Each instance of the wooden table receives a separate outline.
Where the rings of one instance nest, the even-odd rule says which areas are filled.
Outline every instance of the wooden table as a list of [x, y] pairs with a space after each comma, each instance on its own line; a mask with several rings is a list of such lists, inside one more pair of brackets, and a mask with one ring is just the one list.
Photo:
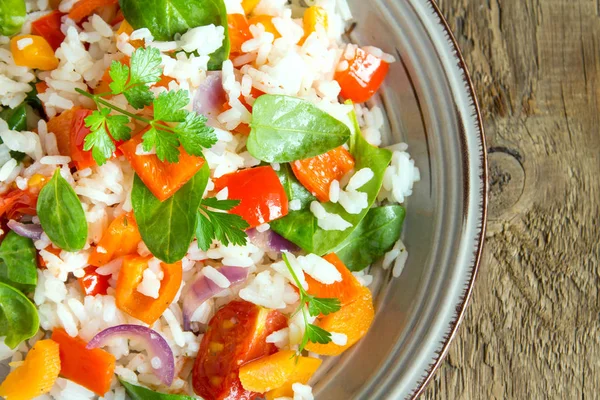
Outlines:
[[490, 154], [490, 197], [489, 224], [484, 260], [466, 316], [443, 364], [428, 387], [423, 399], [596, 399], [600, 397], [600, 275], [598, 264], [600, 257], [600, 120], [600, 0], [439, 0], [439, 4], [457, 37], [472, 75], [483, 113]]

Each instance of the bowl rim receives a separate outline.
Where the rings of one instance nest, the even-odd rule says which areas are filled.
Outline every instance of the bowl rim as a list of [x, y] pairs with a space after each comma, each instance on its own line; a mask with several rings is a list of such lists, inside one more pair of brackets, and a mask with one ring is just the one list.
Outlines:
[[485, 133], [481, 111], [474, 87], [473, 82], [457, 40], [441, 10], [435, 0], [424, 0], [430, 5], [433, 12], [439, 19], [439, 26], [447, 38], [453, 52], [452, 56], [458, 64], [458, 69], [462, 72], [466, 90], [475, 111], [474, 119], [476, 123], [475, 127], [481, 144], [481, 158], [482, 172], [481, 177], [483, 190], [481, 194], [481, 222], [479, 236], [476, 242], [475, 256], [472, 264], [471, 275], [465, 288], [460, 306], [456, 309], [456, 315], [449, 328], [449, 332], [443, 339], [435, 361], [431, 364], [409, 397], [414, 400], [422, 394], [447, 355], [451, 343], [456, 336], [460, 325], [464, 318], [467, 307], [471, 299], [475, 281], [481, 264], [487, 223], [489, 184], [488, 179], [488, 154]]

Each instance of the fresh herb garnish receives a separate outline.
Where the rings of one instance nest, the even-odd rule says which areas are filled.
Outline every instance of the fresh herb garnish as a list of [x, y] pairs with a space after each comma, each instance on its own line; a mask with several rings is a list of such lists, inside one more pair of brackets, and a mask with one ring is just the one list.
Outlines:
[[61, 175], [58, 168], [52, 178], [40, 191], [37, 203], [37, 213], [43, 229], [53, 244], [62, 249], [71, 252], [77, 251], [83, 249], [87, 241], [88, 227], [84, 211], [81, 203], [74, 190], [69, 184]]
[[247, 143], [247, 149], [251, 155], [262, 161], [283, 163], [307, 158], [322, 154], [347, 142], [351, 135], [350, 129], [346, 125], [320, 109], [310, 102], [305, 100], [293, 97], [280, 95], [262, 95], [255, 101], [252, 111], [251, 131]]
[[192, 397], [184, 395], [173, 394], [163, 393], [157, 392], [145, 387], [136, 385], [119, 378], [120, 383], [124, 386], [129, 396], [132, 400], [194, 400]]
[[32, 240], [21, 236], [10, 230], [0, 245], [0, 257], [3, 261], [0, 261], [0, 281], [12, 286], [24, 292], [29, 292], [33, 290], [37, 284], [37, 271], [36, 250]]
[[199, 248], [205, 251], [209, 249], [214, 239], [220, 241], [222, 245], [227, 246], [230, 244], [243, 246], [246, 245], [247, 237], [245, 231], [249, 226], [247, 222], [239, 215], [220, 212], [210, 210], [210, 208], [223, 211], [229, 211], [241, 202], [238, 200], [218, 200], [215, 198], [207, 198], [202, 201], [197, 214], [197, 220], [196, 235]]
[[[156, 154], [161, 161], [175, 162], [179, 161], [180, 145], [189, 155], [202, 156], [203, 149], [211, 147], [217, 141], [213, 128], [206, 126], [206, 117], [184, 109], [190, 103], [188, 90], [162, 92], [156, 99], [148, 85], [156, 83], [161, 79], [161, 55], [157, 48], [138, 48], [132, 55], [129, 67], [114, 60], [109, 70], [112, 81], [110, 85], [111, 93], [92, 94], [76, 88], [77, 92], [93, 100], [98, 109], [85, 119], [86, 126], [92, 131], [85, 137], [84, 150], [90, 151], [98, 165], [104, 164], [112, 155], [115, 150], [113, 139], [117, 141], [128, 140], [131, 135], [131, 130], [127, 125], [133, 119], [146, 123], [149, 127], [142, 137], [142, 144], [145, 151], [156, 149]], [[123, 94], [131, 105], [137, 110], [153, 104], [154, 114], [152, 119], [131, 113], [108, 102], [102, 97]], [[109, 115], [113, 111], [122, 115]]]
[[12, 349], [16, 348], [22, 341], [30, 338], [36, 334], [39, 328], [39, 317], [36, 308], [28, 298], [22, 293], [16, 289], [4, 283], [0, 282], [0, 336], [5, 336], [4, 343]]
[[10, 36], [19, 32], [26, 18], [26, 5], [24, 0], [3, 0], [0, 4], [0, 35]]
[[339, 311], [341, 307], [340, 299], [335, 298], [323, 298], [312, 296], [306, 292], [290, 263], [285, 251], [282, 256], [287, 268], [294, 280], [299, 291], [300, 301], [299, 309], [294, 313], [302, 312], [305, 325], [304, 335], [297, 351], [298, 356], [309, 342], [324, 344], [332, 342], [331, 333], [320, 327], [314, 324], [309, 323], [307, 312], [311, 317], [316, 317], [320, 315], [327, 315]]

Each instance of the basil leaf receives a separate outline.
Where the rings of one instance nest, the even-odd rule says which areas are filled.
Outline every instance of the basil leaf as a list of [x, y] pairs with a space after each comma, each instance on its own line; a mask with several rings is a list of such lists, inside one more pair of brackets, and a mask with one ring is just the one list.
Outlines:
[[26, 6], [24, 0], [2, 0], [0, 3], [0, 34], [2, 35], [9, 36], [19, 32], [25, 20], [26, 14]]
[[279, 169], [276, 173], [285, 191], [289, 201], [295, 200], [299, 200], [302, 208], [308, 207], [312, 201], [316, 200], [316, 197], [311, 194], [296, 178], [290, 165], [286, 163], [285, 164], [281, 164]]
[[3, 260], [0, 263], [0, 281], [12, 286], [19, 290], [26, 292], [33, 290], [37, 284], [37, 263], [36, 250], [31, 239], [20, 236], [11, 230], [6, 236], [0, 245], [0, 258]]
[[392, 205], [380, 207], [372, 208], [348, 238], [335, 249], [334, 251], [338, 256], [351, 271], [360, 271], [367, 267], [378, 259], [391, 249], [400, 237], [403, 223], [405, 216], [405, 208], [399, 205]]
[[282, 95], [261, 95], [254, 103], [252, 112], [251, 131], [247, 143], [247, 149], [251, 155], [262, 161], [283, 163], [307, 158], [322, 154], [345, 143], [351, 136], [350, 129], [344, 124], [306, 100]]
[[120, 0], [120, 5], [126, 20], [136, 29], [145, 27], [149, 29], [155, 39], [167, 41], [172, 40], [176, 34], [182, 34], [192, 28], [213, 24], [217, 26], [223, 26], [225, 30], [225, 38], [221, 47], [209, 56], [208, 70], [220, 70], [224, 61], [228, 59], [230, 48], [226, 8], [223, 0]]
[[143, 241], [154, 256], [167, 263], [173, 263], [182, 259], [186, 254], [195, 233], [197, 211], [200, 205], [210, 174], [208, 163], [204, 163], [203, 167], [186, 184], [167, 200], [160, 202], [143, 183], [136, 174], [131, 196], [134, 213]]
[[339, 214], [345, 220], [353, 225], [343, 231], [327, 231], [318, 227], [317, 220], [307, 206], [300, 210], [290, 212], [283, 218], [270, 222], [271, 229], [287, 239], [301, 247], [308, 252], [320, 255], [326, 254], [343, 242], [354, 230], [367, 213], [375, 200], [380, 190], [386, 168], [391, 160], [392, 154], [389, 150], [378, 148], [369, 144], [362, 136], [354, 112], [351, 113], [355, 127], [353, 135], [350, 141], [350, 151], [355, 160], [355, 171], [364, 168], [370, 168], [374, 174], [374, 178], [357, 190], [368, 194], [368, 207], [362, 210], [360, 214], [348, 214], [341, 205], [332, 203], [324, 203], [323, 205], [327, 212]]
[[22, 341], [30, 338], [36, 334], [39, 328], [39, 318], [35, 307], [27, 297], [16, 289], [4, 283], [0, 283], [0, 336], [6, 336], [5, 340], [5, 344], [12, 349], [18, 346]]
[[184, 395], [170, 394], [156, 392], [152, 390], [145, 387], [135, 385], [125, 381], [119, 378], [120, 383], [124, 386], [131, 400], [194, 400], [192, 397]]
[[[23, 131], [27, 129], [27, 114], [25, 104], [22, 104], [14, 109], [6, 108], [0, 112], [0, 118], [6, 121], [10, 130]], [[26, 154], [21, 152], [15, 151], [10, 151], [11, 157], [18, 161], [22, 161]], [[0, 144], [4, 143], [0, 137]]]
[[71, 252], [81, 250], [86, 244], [88, 231], [88, 227], [84, 211], [81, 203], [74, 190], [69, 184], [60, 174], [59, 169], [57, 169], [52, 178], [41, 190], [38, 198], [37, 207], [37, 213], [43, 229], [53, 244], [62, 249]]

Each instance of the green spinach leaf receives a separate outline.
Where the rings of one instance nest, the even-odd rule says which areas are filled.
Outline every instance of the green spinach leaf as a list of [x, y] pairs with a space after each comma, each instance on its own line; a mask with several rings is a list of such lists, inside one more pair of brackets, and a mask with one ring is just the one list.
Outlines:
[[[0, 112], [0, 118], [6, 121], [10, 130], [23, 131], [27, 129], [27, 113], [26, 108], [24, 103], [14, 109], [6, 108]], [[16, 151], [10, 151], [11, 157], [18, 161], [20, 161], [25, 157], [25, 153], [20, 152]], [[4, 143], [0, 137], [0, 144]]]
[[3, 260], [0, 263], [0, 281], [12, 286], [24, 292], [32, 291], [37, 284], [37, 263], [36, 250], [31, 239], [20, 236], [11, 230], [6, 236], [0, 245], [0, 258]]
[[210, 174], [208, 163], [204, 163], [200, 171], [172, 196], [163, 202], [157, 199], [143, 183], [136, 174], [131, 197], [135, 216], [143, 241], [154, 256], [167, 263], [173, 263], [180, 260], [184, 257], [195, 234], [196, 220], [196, 215], [202, 199]]
[[228, 59], [230, 48], [226, 8], [223, 0], [120, 0], [120, 5], [126, 20], [136, 29], [147, 27], [156, 40], [172, 40], [177, 33], [182, 34], [192, 28], [213, 24], [217, 26], [223, 26], [225, 30], [225, 37], [222, 47], [210, 55], [208, 66], [209, 70], [220, 70], [224, 61]]
[[288, 96], [278, 95], [261, 95], [254, 104], [252, 112], [251, 131], [247, 143], [247, 148], [250, 154], [261, 161], [284, 163], [307, 158], [322, 154], [345, 143], [351, 136], [350, 129], [344, 124], [318, 108], [308, 101]]
[[0, 282], [0, 336], [5, 336], [5, 344], [12, 349], [18, 346], [20, 342], [30, 338], [36, 334], [39, 328], [39, 318], [35, 307], [25, 295], [16, 289], [4, 283]]
[[358, 225], [349, 237], [334, 250], [338, 256], [351, 271], [359, 271], [365, 268], [374, 262], [392, 248], [400, 236], [405, 215], [405, 208], [399, 205], [390, 205], [370, 209], [366, 216]]
[[350, 143], [350, 151], [355, 160], [355, 171], [364, 168], [369, 168], [374, 172], [374, 177], [358, 190], [368, 194], [368, 207], [362, 210], [360, 214], [348, 214], [341, 205], [332, 203], [322, 204], [327, 212], [338, 214], [353, 226], [343, 231], [327, 231], [318, 227], [317, 220], [307, 206], [297, 211], [290, 211], [288, 215], [270, 223], [271, 228], [280, 235], [301, 247], [306, 251], [320, 255], [326, 254], [343, 242], [354, 230], [367, 213], [379, 193], [382, 183], [385, 170], [391, 160], [392, 154], [389, 150], [375, 147], [371, 145], [363, 138], [354, 113], [352, 113], [355, 127]]
[[126, 381], [122, 379], [119, 379], [120, 383], [124, 386], [129, 396], [132, 400], [195, 400], [189, 396], [183, 395], [160, 393], [152, 390], [145, 387], [135, 385]]
[[0, 3], [0, 35], [10, 36], [19, 32], [25, 20], [26, 14], [26, 6], [24, 0], [2, 0]]
[[278, 176], [281, 183], [284, 188], [289, 201], [295, 200], [299, 200], [301, 204], [301, 209], [309, 206], [312, 201], [316, 200], [316, 197], [311, 194], [296, 178], [290, 165], [286, 163], [285, 164], [281, 164], [279, 170], [275, 172]]
[[59, 169], [57, 169], [52, 178], [41, 190], [38, 198], [37, 207], [37, 213], [43, 229], [53, 244], [62, 249], [71, 252], [80, 250], [85, 246], [88, 232], [88, 225], [82, 205], [74, 190], [69, 184], [60, 174]]

